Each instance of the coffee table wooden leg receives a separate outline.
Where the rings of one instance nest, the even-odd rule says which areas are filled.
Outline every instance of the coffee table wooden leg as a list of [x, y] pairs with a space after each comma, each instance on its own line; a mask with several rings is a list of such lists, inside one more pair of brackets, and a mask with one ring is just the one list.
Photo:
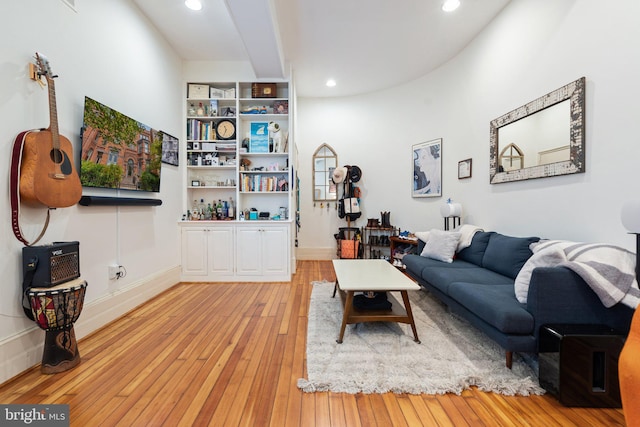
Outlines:
[[349, 318], [352, 307], [353, 299], [354, 295], [354, 291], [347, 291], [345, 303], [343, 309], [343, 318], [339, 338], [336, 340], [338, 344], [343, 342], [343, 338], [347, 323], [348, 318]]
[[405, 307], [406, 312], [408, 317], [410, 321], [410, 323], [414, 336], [414, 341], [419, 344], [421, 343], [418, 337], [417, 331], [410, 303], [408, 296], [408, 294], [406, 290], [402, 290], [401, 293]]
[[337, 278], [334, 286], [334, 288], [332, 298], [335, 298], [337, 290], [338, 290], [339, 284], [337, 280]]

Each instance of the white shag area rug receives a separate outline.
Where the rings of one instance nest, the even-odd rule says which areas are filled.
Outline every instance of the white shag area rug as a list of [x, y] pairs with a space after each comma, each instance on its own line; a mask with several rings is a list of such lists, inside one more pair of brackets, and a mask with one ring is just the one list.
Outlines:
[[[362, 323], [347, 326], [342, 344], [336, 343], [342, 320], [342, 306], [339, 294], [332, 298], [334, 282], [314, 282], [309, 310], [307, 345], [307, 379], [298, 379], [298, 387], [305, 392], [325, 391], [351, 393], [381, 393], [438, 394], [453, 393], [458, 394], [472, 386], [484, 391], [489, 391], [505, 395], [527, 395], [544, 393], [534, 372], [514, 353], [512, 370], [505, 367], [505, 351], [484, 334], [463, 320], [447, 312], [447, 308], [424, 291], [408, 291], [419, 338], [422, 344], [414, 342], [410, 325], [387, 322]], [[397, 301], [402, 301], [400, 294], [392, 293]]]

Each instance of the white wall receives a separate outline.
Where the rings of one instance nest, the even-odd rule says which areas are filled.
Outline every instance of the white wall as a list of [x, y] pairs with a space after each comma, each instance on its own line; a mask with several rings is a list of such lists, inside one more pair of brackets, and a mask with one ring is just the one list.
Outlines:
[[[11, 146], [17, 134], [26, 129], [47, 127], [49, 123], [47, 90], [27, 78], [28, 63], [36, 51], [46, 54], [55, 74], [60, 133], [70, 139], [78, 156], [84, 97], [89, 96], [154, 128], [176, 135], [182, 134], [181, 61], [130, 0], [76, 1], [76, 12], [59, 0], [23, 0], [1, 3], [0, 10], [0, 133], [1, 170], [8, 184]], [[75, 326], [78, 339], [178, 281], [180, 258], [177, 221], [181, 214], [181, 175], [177, 167], [162, 165], [161, 192], [157, 195], [146, 193], [143, 197], [158, 197], [164, 202], [160, 207], [72, 207], [53, 211], [50, 226], [41, 244], [57, 241], [80, 241], [80, 272], [88, 284], [84, 310]], [[0, 307], [0, 382], [39, 362], [41, 357], [44, 333], [25, 317], [20, 306], [21, 279], [21, 243], [14, 237], [10, 226], [9, 187], [6, 183], [0, 190], [4, 207], [0, 212], [0, 223], [5, 224], [0, 231], [0, 269], [2, 273]], [[32, 240], [38, 233], [44, 217], [44, 209], [23, 209], [22, 224], [27, 239]], [[107, 279], [107, 264], [117, 261], [127, 269], [126, 277], [117, 281]]]
[[[624, 200], [638, 197], [638, 140], [635, 124], [640, 114], [640, 84], [640, 28], [637, 24], [640, 2], [625, 0], [612, 5], [598, 0], [515, 0], [463, 52], [442, 67], [413, 82], [381, 92], [345, 98], [298, 99], [298, 142], [302, 195], [299, 258], [315, 258], [335, 254], [334, 232], [346, 222], [336, 218], [335, 210], [312, 205], [311, 155], [320, 144], [328, 143], [337, 151], [340, 164], [358, 164], [364, 172], [361, 180], [363, 215], [357, 226], [366, 225], [366, 218], [380, 218], [380, 211], [391, 211], [391, 223], [406, 230], [421, 231], [444, 226], [438, 208], [449, 197], [463, 205], [465, 222], [511, 235], [532, 235], [581, 241], [614, 243], [634, 251], [635, 239], [627, 234], [618, 218]], [[494, 185], [489, 185], [489, 121], [582, 76], [586, 76], [586, 173], [574, 175]], [[443, 138], [443, 198], [411, 198], [411, 145], [436, 138]], [[473, 158], [473, 175], [471, 179], [457, 180], [457, 161]]]

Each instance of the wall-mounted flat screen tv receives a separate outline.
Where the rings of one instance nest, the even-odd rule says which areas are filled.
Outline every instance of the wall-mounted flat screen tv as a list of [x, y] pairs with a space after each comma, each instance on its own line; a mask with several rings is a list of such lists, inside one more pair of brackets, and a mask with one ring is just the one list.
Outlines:
[[83, 187], [104, 188], [150, 192], [160, 192], [162, 149], [162, 133], [86, 96], [85, 98], [82, 134], [82, 145], [80, 153], [80, 179]]

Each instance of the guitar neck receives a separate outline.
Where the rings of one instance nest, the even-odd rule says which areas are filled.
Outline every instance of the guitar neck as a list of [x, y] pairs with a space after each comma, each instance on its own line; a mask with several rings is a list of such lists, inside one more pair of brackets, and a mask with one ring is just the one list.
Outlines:
[[55, 86], [53, 78], [48, 78], [49, 109], [50, 115], [50, 129], [52, 136], [52, 144], [54, 149], [59, 150], [60, 148], [60, 143], [58, 123], [56, 101]]

